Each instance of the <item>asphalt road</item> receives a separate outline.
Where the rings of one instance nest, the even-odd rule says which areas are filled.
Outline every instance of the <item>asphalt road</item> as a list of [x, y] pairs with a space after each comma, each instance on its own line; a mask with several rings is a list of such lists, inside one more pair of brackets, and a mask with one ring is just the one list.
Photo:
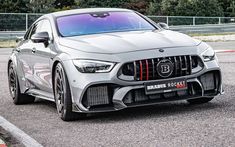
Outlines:
[[235, 50], [235, 41], [229, 41], [225, 42], [208, 42], [208, 44], [214, 48], [216, 50], [226, 50], [224, 49], [229, 50]]
[[[153, 106], [130, 109], [118, 112], [99, 114], [88, 118], [84, 120], [80, 120], [72, 122], [63, 122], [57, 115], [55, 106], [53, 103], [45, 101], [38, 101], [34, 104], [15, 106], [12, 101], [9, 95], [7, 81], [7, 60], [11, 49], [0, 49], [0, 115], [4, 117], [40, 143], [45, 146], [113, 146], [160, 146], [158, 147], [167, 146], [216, 146], [220, 147], [225, 146], [235, 146], [235, 101], [234, 97], [235, 93], [235, 53], [222, 53], [218, 55], [223, 73], [224, 81], [225, 95], [216, 97], [213, 101], [207, 104], [194, 106], [189, 105], [184, 101]], [[219, 45], [225, 47], [220, 43], [215, 43], [214, 46], [217, 50]]]

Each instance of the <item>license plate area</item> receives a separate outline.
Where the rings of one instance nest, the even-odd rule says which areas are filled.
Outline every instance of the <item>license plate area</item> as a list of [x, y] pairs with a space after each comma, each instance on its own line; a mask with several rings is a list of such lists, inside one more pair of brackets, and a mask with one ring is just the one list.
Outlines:
[[178, 91], [182, 90], [186, 90], [188, 88], [187, 85], [187, 81], [188, 80], [180, 78], [182, 79], [175, 79], [167, 80], [152, 82], [148, 82], [144, 84], [145, 86], [145, 91], [146, 95], [155, 94], [170, 92]]

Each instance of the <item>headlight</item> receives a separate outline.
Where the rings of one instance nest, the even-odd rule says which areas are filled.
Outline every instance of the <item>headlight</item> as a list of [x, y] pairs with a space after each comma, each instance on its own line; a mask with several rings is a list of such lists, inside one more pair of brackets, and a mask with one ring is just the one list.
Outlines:
[[205, 62], [210, 61], [215, 59], [215, 50], [214, 52], [213, 48], [209, 47], [207, 50], [202, 53], [203, 58]]
[[83, 73], [103, 73], [110, 72], [114, 66], [116, 64], [114, 63], [101, 61], [89, 60], [73, 60], [74, 65], [77, 67], [78, 71], [82, 72]]

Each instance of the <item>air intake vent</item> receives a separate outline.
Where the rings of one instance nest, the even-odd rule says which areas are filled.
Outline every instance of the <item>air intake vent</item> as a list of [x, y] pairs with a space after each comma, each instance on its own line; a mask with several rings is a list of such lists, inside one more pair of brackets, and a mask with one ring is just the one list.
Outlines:
[[106, 105], [110, 103], [109, 97], [108, 86], [96, 86], [94, 87], [90, 87], [88, 88], [84, 98], [83, 99], [83, 104], [88, 108], [95, 106], [104, 105]]

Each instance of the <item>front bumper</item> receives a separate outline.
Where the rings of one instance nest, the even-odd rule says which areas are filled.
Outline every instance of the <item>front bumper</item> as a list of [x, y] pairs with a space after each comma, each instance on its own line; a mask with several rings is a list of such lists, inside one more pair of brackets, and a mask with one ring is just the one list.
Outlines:
[[[115, 111], [125, 109], [125, 108], [141, 106], [152, 105], [159, 103], [181, 100], [193, 99], [203, 97], [213, 97], [223, 93], [221, 72], [218, 67], [210, 70], [206, 69], [197, 74], [185, 77], [187, 80], [188, 89], [175, 92], [162, 93], [153, 95], [145, 95], [145, 88], [144, 83], [147, 81], [137, 82], [126, 82], [120, 81], [116, 78], [109, 81], [98, 82], [94, 82], [89, 84], [83, 89], [79, 95], [79, 91], [77, 87], [73, 87], [73, 91], [77, 91], [75, 93], [73, 92], [74, 101], [73, 106], [73, 111], [76, 112], [90, 113], [103, 112]], [[171, 79], [177, 79], [176, 77]]]

